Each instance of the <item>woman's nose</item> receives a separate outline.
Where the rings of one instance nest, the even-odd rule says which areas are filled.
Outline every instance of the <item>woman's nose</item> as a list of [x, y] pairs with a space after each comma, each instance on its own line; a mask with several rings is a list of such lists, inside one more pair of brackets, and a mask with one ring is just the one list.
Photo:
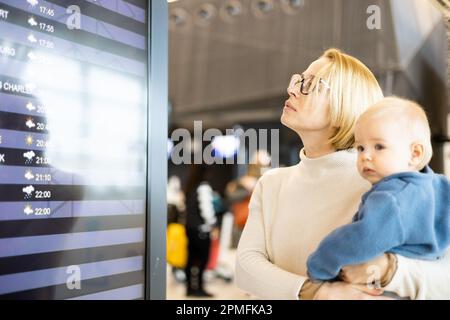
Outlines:
[[298, 94], [294, 87], [290, 86], [287, 89], [287, 91], [288, 95], [296, 98], [298, 97]]
[[299, 91], [297, 88], [300, 82], [300, 80], [301, 76], [298, 74], [294, 74], [291, 78], [288, 88], [287, 87], [287, 92], [289, 96], [298, 97], [299, 95]]

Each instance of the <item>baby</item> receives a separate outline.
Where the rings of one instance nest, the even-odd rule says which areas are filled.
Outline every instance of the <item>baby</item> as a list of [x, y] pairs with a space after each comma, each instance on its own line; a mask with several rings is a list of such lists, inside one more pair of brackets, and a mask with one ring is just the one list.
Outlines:
[[397, 254], [416, 259], [438, 259], [450, 243], [450, 182], [445, 176], [436, 174], [427, 166], [432, 156], [429, 127], [426, 115], [420, 106], [412, 101], [392, 97], [385, 98], [370, 108], [358, 119], [355, 130], [355, 144], [358, 154], [357, 168], [361, 176], [372, 184], [372, 189], [362, 196], [362, 201], [352, 223], [338, 228], [326, 237], [308, 259], [307, 264], [309, 277], [313, 280], [331, 280], [336, 278], [343, 266], [367, 262], [386, 252]]

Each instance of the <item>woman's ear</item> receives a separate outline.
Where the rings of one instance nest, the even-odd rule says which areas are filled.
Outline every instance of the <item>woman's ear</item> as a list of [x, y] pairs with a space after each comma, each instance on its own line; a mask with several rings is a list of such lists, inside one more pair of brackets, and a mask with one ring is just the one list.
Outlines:
[[423, 144], [415, 142], [411, 144], [411, 153], [410, 166], [417, 168], [418, 166], [422, 161], [424, 157], [424, 148]]

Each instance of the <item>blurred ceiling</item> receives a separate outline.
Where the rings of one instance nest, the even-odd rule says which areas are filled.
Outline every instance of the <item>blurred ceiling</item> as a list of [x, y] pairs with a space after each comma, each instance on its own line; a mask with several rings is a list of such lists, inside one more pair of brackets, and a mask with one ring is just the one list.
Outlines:
[[[445, 70], [447, 41], [441, 12], [428, 0], [180, 0], [169, 3], [170, 39], [169, 96], [172, 107], [171, 121], [181, 126], [190, 127], [193, 120], [204, 120], [204, 126], [226, 126], [239, 122], [253, 122], [279, 119], [284, 101], [287, 97], [286, 87], [292, 74], [301, 72], [327, 48], [337, 47], [361, 59], [378, 77], [386, 93], [406, 95], [419, 92], [419, 101], [423, 83], [417, 83], [417, 77], [428, 73], [438, 84], [444, 80], [444, 91], [447, 76]], [[381, 29], [369, 30], [367, 20], [375, 13], [371, 9], [374, 5], [381, 9]]]

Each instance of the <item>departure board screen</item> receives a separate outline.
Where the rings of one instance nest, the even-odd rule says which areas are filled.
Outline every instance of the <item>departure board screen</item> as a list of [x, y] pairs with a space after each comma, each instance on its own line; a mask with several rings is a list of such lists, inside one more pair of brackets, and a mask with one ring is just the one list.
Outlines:
[[0, 299], [143, 299], [145, 290], [146, 189], [147, 181], [147, 126], [148, 6], [146, 0], [0, 0]]

